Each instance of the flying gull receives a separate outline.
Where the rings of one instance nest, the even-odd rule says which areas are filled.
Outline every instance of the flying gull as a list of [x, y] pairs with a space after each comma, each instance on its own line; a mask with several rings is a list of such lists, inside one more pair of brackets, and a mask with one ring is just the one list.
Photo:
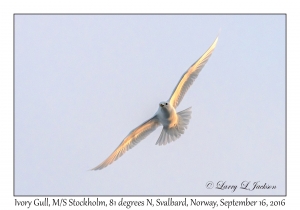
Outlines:
[[154, 116], [143, 123], [131, 131], [109, 157], [100, 164], [92, 169], [90, 170], [101, 170], [115, 161], [120, 157], [127, 151], [137, 145], [140, 141], [144, 139], [159, 126], [163, 126], [161, 133], [155, 145], [165, 145], [179, 138], [184, 132], [188, 124], [191, 117], [191, 107], [179, 112], [176, 112], [176, 108], [180, 103], [186, 93], [197, 77], [199, 73], [202, 69], [210, 57], [216, 46], [218, 40], [218, 36], [213, 43], [208, 49], [182, 76], [170, 97], [167, 101], [159, 103], [158, 109]]

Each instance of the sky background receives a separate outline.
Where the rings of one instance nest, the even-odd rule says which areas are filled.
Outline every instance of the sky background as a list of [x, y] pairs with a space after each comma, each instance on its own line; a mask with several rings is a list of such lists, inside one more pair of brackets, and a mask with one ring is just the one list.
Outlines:
[[[32, 15], [15, 15], [15, 195], [281, 195], [285, 194], [285, 17], [281, 15], [92, 15]], [[219, 41], [213, 54], [185, 96], [177, 110], [179, 111], [192, 106], [192, 118], [188, 128], [181, 138], [165, 146], [155, 145], [161, 131], [160, 127], [114, 163], [101, 171], [88, 171], [108, 157], [130, 131], [155, 114], [159, 103], [168, 99], [183, 73], [205, 52], [219, 33]], [[206, 183], [210, 181], [216, 184], [220, 181], [240, 187], [242, 181], [251, 181], [250, 185], [257, 181], [261, 184], [276, 185], [276, 190], [258, 190], [250, 191], [238, 189], [234, 192], [230, 190], [206, 189]]]

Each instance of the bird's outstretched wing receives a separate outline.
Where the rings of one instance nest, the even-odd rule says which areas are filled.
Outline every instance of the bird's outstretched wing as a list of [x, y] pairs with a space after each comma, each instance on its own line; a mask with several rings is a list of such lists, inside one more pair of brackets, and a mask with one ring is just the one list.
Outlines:
[[145, 138], [159, 126], [161, 125], [156, 116], [155, 116], [150, 119], [146, 121], [142, 124], [130, 132], [127, 136], [115, 150], [107, 159], [97, 166], [90, 170], [100, 170], [107, 166], [116, 160], [120, 157], [127, 151], [132, 148]]
[[209, 48], [182, 76], [174, 90], [169, 100], [169, 103], [175, 108], [178, 106], [187, 91], [197, 77], [199, 73], [206, 63], [207, 62], [216, 46], [218, 40], [218, 36], [213, 43]]

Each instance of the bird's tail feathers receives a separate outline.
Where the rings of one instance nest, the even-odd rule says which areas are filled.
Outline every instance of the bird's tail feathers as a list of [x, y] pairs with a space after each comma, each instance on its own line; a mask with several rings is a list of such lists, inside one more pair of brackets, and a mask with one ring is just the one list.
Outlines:
[[184, 133], [185, 129], [187, 129], [187, 125], [188, 125], [191, 118], [191, 112], [192, 114], [191, 107], [177, 113], [178, 117], [178, 124], [175, 126], [170, 128], [166, 127], [163, 127], [162, 131], [156, 143], [156, 145], [166, 145], [166, 144], [176, 140], [177, 139]]

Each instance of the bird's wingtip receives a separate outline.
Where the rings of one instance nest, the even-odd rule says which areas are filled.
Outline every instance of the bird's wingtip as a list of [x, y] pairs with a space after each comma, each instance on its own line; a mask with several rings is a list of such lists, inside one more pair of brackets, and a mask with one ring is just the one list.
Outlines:
[[215, 40], [214, 43], [217, 43], [221, 32], [222, 28], [220, 28], [217, 35]]
[[95, 166], [94, 168], [88, 169], [88, 171], [93, 171], [97, 170]]

